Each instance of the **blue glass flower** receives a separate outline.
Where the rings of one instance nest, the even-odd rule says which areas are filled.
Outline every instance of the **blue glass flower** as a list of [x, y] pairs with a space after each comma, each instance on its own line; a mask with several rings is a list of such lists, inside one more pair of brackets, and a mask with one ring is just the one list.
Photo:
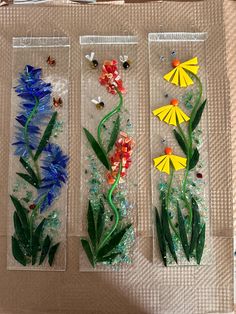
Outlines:
[[16, 146], [15, 154], [24, 157], [29, 157], [29, 150], [33, 150], [37, 148], [39, 141], [40, 128], [38, 126], [46, 124], [45, 118], [51, 117], [52, 113], [53, 113], [51, 103], [50, 105], [52, 88], [50, 83], [44, 82], [41, 78], [42, 74], [42, 70], [38, 68], [35, 68], [29, 65], [27, 65], [24, 70], [24, 72], [20, 74], [20, 77], [18, 81], [19, 85], [14, 88], [18, 96], [22, 98], [20, 105], [21, 110], [16, 118], [16, 120], [19, 124], [16, 135], [16, 141], [12, 144]]
[[43, 177], [40, 188], [38, 191], [39, 193], [36, 203], [41, 199], [45, 197], [45, 198], [40, 208], [41, 213], [44, 210], [53, 203], [54, 199], [58, 196], [63, 185], [67, 181], [68, 177], [67, 168], [68, 160], [69, 160], [68, 156], [64, 154], [59, 146], [55, 144], [49, 143], [46, 147], [44, 151], [45, 157], [42, 162], [42, 167], [41, 165]]
[[25, 100], [34, 102], [36, 100], [35, 97], [39, 99], [43, 97], [48, 94], [51, 94], [51, 84], [49, 83], [44, 82], [41, 78], [42, 74], [42, 70], [39, 68], [35, 68], [29, 65], [26, 65], [24, 72], [20, 74], [20, 77], [18, 81], [19, 85], [15, 87], [15, 90], [19, 97], [23, 98]]

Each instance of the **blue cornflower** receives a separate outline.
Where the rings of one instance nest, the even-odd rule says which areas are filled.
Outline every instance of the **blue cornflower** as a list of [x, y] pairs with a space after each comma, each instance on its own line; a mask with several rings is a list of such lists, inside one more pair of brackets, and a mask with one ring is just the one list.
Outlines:
[[[51, 94], [46, 94], [46, 95], [38, 100], [39, 101], [36, 111], [31, 120], [32, 123], [37, 123], [35, 122], [42, 124], [44, 123], [44, 119], [49, 117], [52, 115], [53, 111], [52, 112], [51, 98]], [[35, 106], [35, 101], [24, 101], [20, 103], [20, 107], [24, 110], [24, 114], [27, 119], [30, 115]]]
[[[18, 81], [19, 85], [15, 87], [16, 94], [23, 99], [20, 104], [21, 110], [16, 118], [16, 120], [19, 124], [16, 135], [16, 141], [12, 144], [16, 146], [15, 154], [24, 157], [28, 157], [29, 153], [29, 150], [33, 150], [37, 148], [39, 141], [40, 127], [39, 129], [38, 125], [43, 125], [48, 122], [44, 120], [52, 115], [51, 100], [51, 94], [52, 88], [50, 83], [44, 82], [41, 78], [42, 74], [42, 70], [38, 68], [35, 68], [29, 65], [27, 65], [24, 70], [24, 72], [20, 74], [20, 77]], [[26, 122], [27, 124], [27, 130], [26, 127]]]
[[27, 119], [24, 115], [20, 115], [16, 117], [17, 122], [21, 125], [17, 126], [17, 130], [15, 136], [16, 141], [11, 145], [17, 146], [16, 147], [15, 154], [24, 158], [29, 156], [29, 147], [31, 151], [37, 148], [39, 142], [39, 138], [40, 130], [38, 126], [32, 125], [30, 124], [28, 125], [27, 134], [28, 145], [27, 146], [25, 135], [25, 126]]
[[51, 94], [51, 84], [49, 83], [44, 82], [41, 78], [42, 74], [42, 70], [39, 68], [35, 68], [29, 65], [26, 65], [24, 72], [20, 74], [20, 78], [18, 79], [19, 85], [15, 87], [15, 90], [19, 97], [23, 98], [25, 100], [34, 102], [36, 98], [40, 99], [41, 98], [48, 94]]
[[36, 201], [36, 204], [42, 197], [46, 196], [40, 208], [41, 212], [45, 210], [49, 206], [53, 203], [54, 199], [60, 194], [60, 191], [64, 183], [66, 183], [68, 177], [67, 168], [68, 160], [69, 160], [68, 156], [64, 154], [59, 146], [55, 144], [49, 143], [46, 147], [44, 151], [45, 157], [42, 162], [43, 162], [42, 169], [43, 178], [40, 187], [38, 191], [39, 195]]
[[24, 132], [24, 128], [17, 128], [17, 131], [15, 135], [16, 143], [15, 141], [12, 145], [16, 146], [15, 155], [20, 156], [24, 158], [27, 158], [29, 155], [29, 149], [30, 147], [30, 150], [34, 150], [38, 147], [39, 139], [38, 134], [40, 133], [38, 128], [37, 127], [31, 128], [31, 132], [28, 132], [28, 135], [29, 148], [27, 146], [25, 141], [24, 139], [25, 135]]

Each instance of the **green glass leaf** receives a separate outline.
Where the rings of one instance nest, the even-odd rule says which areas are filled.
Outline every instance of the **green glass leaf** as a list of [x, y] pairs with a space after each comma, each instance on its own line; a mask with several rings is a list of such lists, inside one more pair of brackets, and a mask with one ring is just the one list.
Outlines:
[[200, 264], [204, 248], [205, 244], [205, 224], [204, 224], [200, 232], [197, 242], [196, 252], [196, 256], [197, 264]]
[[81, 241], [84, 251], [85, 251], [88, 258], [88, 259], [93, 267], [94, 269], [95, 265], [95, 260], [94, 256], [92, 252], [92, 250], [89, 243], [86, 239], [81, 239]]
[[192, 198], [192, 214], [193, 212], [192, 219], [192, 231], [190, 245], [189, 253], [191, 256], [196, 247], [197, 243], [198, 236], [200, 232], [200, 216], [199, 212], [198, 205], [194, 198]]
[[16, 236], [18, 240], [24, 247], [25, 251], [30, 254], [29, 249], [28, 251], [27, 247], [29, 243], [29, 240], [26, 235], [23, 227], [19, 217], [16, 211], [15, 210], [13, 217], [15, 233], [15, 237]]
[[207, 99], [205, 100], [204, 101], [198, 109], [194, 118], [191, 125], [192, 127], [192, 131], [196, 128], [200, 121], [205, 107], [207, 100]]
[[110, 239], [108, 243], [106, 244], [99, 250], [97, 255], [98, 259], [100, 259], [111, 253], [118, 245], [121, 241], [123, 237], [127, 231], [131, 226], [131, 224], [128, 225], [116, 233], [113, 234]]
[[116, 253], [111, 253], [111, 254], [104, 257], [99, 258], [97, 261], [98, 262], [106, 262], [111, 264], [120, 253], [118, 252], [114, 252]]
[[27, 214], [27, 209], [26, 209], [22, 206], [20, 202], [15, 196], [12, 195], [10, 196], [15, 208], [22, 225], [23, 228], [26, 236], [28, 239], [30, 236], [30, 232]]
[[170, 230], [168, 218], [168, 214], [166, 208], [165, 200], [166, 199], [162, 198], [162, 204], [161, 215], [162, 227], [163, 233], [167, 242], [169, 250], [172, 256], [176, 263], [178, 263], [176, 254], [172, 237]]
[[104, 214], [105, 210], [104, 205], [102, 200], [100, 200], [100, 204], [98, 213], [97, 222], [97, 243], [98, 245], [101, 239], [102, 234], [103, 234], [105, 223], [105, 216]]
[[36, 182], [30, 175], [22, 173], [21, 173], [15, 173], [22, 178], [27, 182], [33, 186], [35, 187], [33, 188], [37, 188], [39, 187], [38, 183], [38, 179]]
[[120, 118], [119, 113], [117, 117], [117, 118], [114, 124], [110, 139], [107, 150], [107, 153], [109, 153], [112, 149], [117, 139], [120, 129]]
[[48, 260], [50, 266], [52, 266], [54, 261], [55, 255], [57, 251], [60, 244], [61, 243], [57, 243], [51, 247], [49, 251], [49, 255]]
[[18, 240], [14, 237], [12, 237], [12, 252], [14, 257], [18, 262], [24, 266], [26, 266], [27, 262], [26, 257], [23, 252], [19, 244]]
[[167, 267], [167, 262], [166, 249], [166, 245], [165, 238], [163, 233], [162, 226], [159, 214], [157, 209], [155, 206], [156, 227], [156, 230], [158, 239], [160, 252], [163, 260], [164, 265]]
[[37, 176], [34, 171], [30, 165], [24, 158], [20, 157], [20, 162], [26, 170], [34, 182], [35, 182], [37, 186], [38, 188], [39, 182]]
[[192, 156], [189, 163], [189, 170], [193, 169], [197, 164], [199, 160], [199, 152], [197, 148], [195, 148]]
[[177, 203], [178, 221], [179, 228], [179, 232], [182, 246], [186, 257], [189, 262], [189, 247], [187, 235], [185, 225], [184, 219], [181, 211], [179, 205], [178, 201]]
[[45, 130], [42, 138], [40, 142], [36, 152], [34, 156], [34, 161], [38, 161], [37, 160], [45, 147], [46, 146], [48, 142], [50, 137], [51, 137], [52, 131], [55, 124], [57, 115], [57, 111], [55, 111], [52, 116]]
[[95, 250], [96, 246], [96, 241], [97, 243], [96, 236], [96, 231], [94, 215], [94, 210], [92, 206], [91, 201], [89, 201], [89, 203], [87, 215], [88, 231], [89, 236], [92, 244]]
[[83, 128], [86, 136], [92, 148], [98, 159], [102, 162], [105, 167], [109, 170], [109, 162], [106, 155], [103, 150], [90, 132], [85, 128]]
[[181, 135], [174, 129], [174, 131], [173, 129], [174, 135], [180, 147], [186, 156], [187, 154], [187, 148], [185, 143]]
[[44, 225], [46, 221], [46, 219], [44, 218], [37, 227], [33, 235], [32, 240], [32, 264], [33, 266], [36, 262], [37, 256], [40, 246], [40, 240], [43, 230]]
[[48, 234], [44, 240], [42, 247], [40, 259], [39, 264], [40, 266], [43, 263], [49, 251], [50, 246], [51, 244], [51, 240], [49, 236], [48, 237]]

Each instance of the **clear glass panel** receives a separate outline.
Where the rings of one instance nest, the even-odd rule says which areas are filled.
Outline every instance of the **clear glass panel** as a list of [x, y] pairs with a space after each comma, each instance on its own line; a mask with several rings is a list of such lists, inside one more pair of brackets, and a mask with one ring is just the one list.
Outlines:
[[[133, 36], [82, 36], [80, 40], [82, 53], [81, 76], [81, 124], [82, 128], [81, 167], [81, 190], [80, 233], [80, 237], [87, 240], [83, 245], [89, 244], [94, 253], [93, 260], [96, 271], [112, 269], [132, 263], [137, 221], [136, 213], [137, 177], [135, 136], [136, 132], [137, 113], [136, 106], [138, 101], [136, 80], [137, 66], [137, 38]], [[94, 153], [83, 128], [87, 129], [99, 144], [102, 151], [102, 161], [97, 158], [98, 147]], [[81, 245], [80, 256], [80, 270], [85, 271], [94, 270]], [[110, 240], [115, 238], [123, 228], [127, 227], [130, 223], [132, 224], [120, 238], [116, 246], [107, 248], [106, 255], [102, 249], [108, 244]], [[88, 235], [88, 207], [89, 199], [92, 205], [92, 216], [96, 226], [94, 231], [90, 220], [90, 239]], [[104, 218], [104, 227], [99, 237], [99, 229], [102, 223]], [[100, 201], [106, 209], [101, 213]], [[93, 232], [97, 241], [93, 242]], [[110, 260], [104, 256], [111, 256]], [[108, 159], [108, 166], [105, 164]]]
[[[163, 260], [172, 265], [177, 265], [174, 261], [175, 253], [179, 265], [196, 265], [196, 259], [200, 260], [202, 244], [204, 237], [204, 228], [206, 228], [205, 237], [204, 253], [200, 264], [208, 264], [210, 243], [209, 238], [210, 231], [209, 224], [209, 191], [210, 187], [208, 165], [208, 133], [207, 104], [204, 110], [199, 123], [196, 127], [197, 117], [200, 117], [201, 106], [206, 98], [205, 47], [206, 33], [150, 33], [149, 38], [150, 103], [150, 136], [151, 154], [153, 162], [151, 166], [152, 188], [152, 199], [153, 207], [157, 209], [161, 221], [159, 226], [156, 225], [156, 213], [154, 213], [154, 239], [153, 243], [154, 255], [154, 262], [163, 265]], [[160, 242], [162, 246], [162, 254], [160, 254]], [[170, 229], [171, 237], [167, 236]], [[157, 242], [158, 234], [161, 239]], [[171, 255], [170, 250], [175, 251]], [[201, 88], [203, 92], [201, 97]], [[178, 214], [178, 205], [180, 210]]]
[[20, 5], [25, 4], [35, 4], [39, 3], [52, 2], [52, 0], [14, 0], [14, 2], [13, 0], [14, 4], [22, 4]]
[[11, 109], [11, 131], [9, 181], [9, 194], [12, 195], [12, 201], [9, 196], [8, 235], [8, 258], [7, 265], [8, 269], [51, 270], [65, 270], [66, 264], [66, 225], [67, 203], [68, 151], [68, 90], [69, 42], [68, 38], [13, 38], [13, 73]]

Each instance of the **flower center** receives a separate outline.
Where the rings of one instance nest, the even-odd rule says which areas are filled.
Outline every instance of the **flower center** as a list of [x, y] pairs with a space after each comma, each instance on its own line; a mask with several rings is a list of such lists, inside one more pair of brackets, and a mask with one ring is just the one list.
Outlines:
[[170, 104], [174, 106], [178, 106], [179, 101], [177, 100], [179, 99], [172, 99], [170, 102]]
[[172, 153], [172, 149], [170, 147], [166, 147], [165, 150], [165, 154], [167, 155], [171, 155]]
[[173, 59], [172, 64], [173, 68], [175, 68], [179, 66], [181, 62], [180, 61], [179, 59]]

